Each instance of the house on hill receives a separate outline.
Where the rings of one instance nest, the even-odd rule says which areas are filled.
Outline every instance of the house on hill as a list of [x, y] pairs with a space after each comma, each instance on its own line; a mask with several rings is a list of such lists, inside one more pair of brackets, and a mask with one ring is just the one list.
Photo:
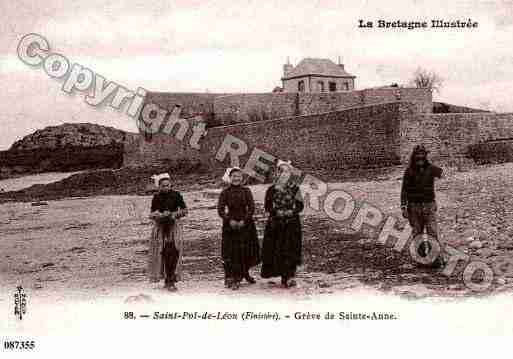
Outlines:
[[330, 92], [349, 91], [355, 89], [355, 76], [345, 71], [344, 65], [340, 63], [338, 65], [329, 59], [311, 58], [305, 58], [298, 63], [294, 68], [288, 61], [283, 67], [282, 87], [284, 92], [304, 92], [309, 93]]

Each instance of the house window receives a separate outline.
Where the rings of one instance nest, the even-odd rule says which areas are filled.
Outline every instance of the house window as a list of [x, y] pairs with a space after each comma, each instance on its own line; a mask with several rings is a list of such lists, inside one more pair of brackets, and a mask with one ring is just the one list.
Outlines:
[[305, 88], [305, 85], [303, 80], [302, 80], [298, 82], [298, 92], [304, 92]]
[[344, 82], [343, 84], [345, 92], [346, 91], [350, 90], [349, 89], [349, 83], [348, 82]]
[[336, 83], [334, 82], [329, 82], [329, 90], [330, 92], [334, 92], [337, 91]]
[[318, 90], [319, 92], [323, 92], [325, 91], [324, 88], [324, 82], [322, 81], [318, 81]]

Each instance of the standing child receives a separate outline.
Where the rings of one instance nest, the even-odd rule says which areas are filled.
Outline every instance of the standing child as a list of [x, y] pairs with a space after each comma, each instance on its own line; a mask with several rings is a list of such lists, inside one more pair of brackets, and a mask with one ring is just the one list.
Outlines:
[[149, 256], [149, 273], [150, 281], [154, 282], [158, 282], [161, 278], [165, 278], [165, 288], [171, 291], [177, 291], [175, 284], [180, 278], [181, 270], [182, 244], [182, 233], [181, 218], [187, 215], [187, 209], [184, 201], [182, 195], [178, 192], [171, 189], [171, 183], [169, 173], [158, 175], [152, 177], [158, 187], [159, 191], [152, 199], [150, 218], [155, 222], [151, 234]]

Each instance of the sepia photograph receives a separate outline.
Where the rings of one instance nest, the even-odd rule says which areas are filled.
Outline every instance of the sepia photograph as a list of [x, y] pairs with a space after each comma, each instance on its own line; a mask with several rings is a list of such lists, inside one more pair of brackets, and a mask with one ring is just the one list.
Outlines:
[[7, 357], [23, 352], [42, 357], [167, 355], [263, 357], [343, 355], [373, 356], [489, 356], [501, 346], [491, 342], [513, 336], [513, 52], [513, 0], [444, 2], [440, 0], [349, 1], [197, 0], [22, 0], [0, 2], [0, 124], [0, 352]]

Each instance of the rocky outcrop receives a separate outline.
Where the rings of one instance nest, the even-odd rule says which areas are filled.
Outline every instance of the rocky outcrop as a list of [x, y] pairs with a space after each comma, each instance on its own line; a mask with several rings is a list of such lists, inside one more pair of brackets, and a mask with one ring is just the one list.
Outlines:
[[54, 126], [39, 130], [15, 142], [9, 150], [0, 152], [0, 178], [4, 178], [24, 174], [54, 171], [72, 171], [103, 168], [120, 168], [123, 161], [123, 152], [124, 142], [137, 134], [129, 133], [110, 127], [87, 123], [67, 124]]
[[48, 127], [38, 130], [16, 142], [12, 145], [9, 151], [17, 150], [50, 149], [54, 150], [66, 147], [91, 147], [106, 146], [115, 143], [122, 143], [128, 133], [114, 128], [88, 123], [80, 123], [74, 124], [66, 123], [62, 125]]

